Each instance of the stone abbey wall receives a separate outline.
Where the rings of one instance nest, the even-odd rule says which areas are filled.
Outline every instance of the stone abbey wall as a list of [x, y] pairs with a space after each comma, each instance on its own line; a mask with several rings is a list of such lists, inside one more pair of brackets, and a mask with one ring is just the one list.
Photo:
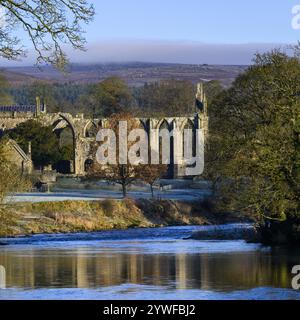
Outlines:
[[[81, 114], [74, 116], [68, 113], [46, 113], [46, 109], [37, 104], [35, 112], [20, 112], [14, 111], [10, 112], [6, 110], [0, 113], [0, 130], [4, 132], [14, 128], [19, 124], [27, 121], [31, 119], [38, 121], [46, 126], [53, 126], [53, 130], [59, 130], [67, 127], [71, 128], [73, 134], [74, 154], [73, 173], [77, 175], [84, 175], [87, 162], [92, 160], [91, 149], [90, 147], [92, 142], [95, 141], [95, 133], [101, 127], [106, 127], [107, 119], [90, 119]], [[204, 133], [204, 137], [207, 137], [208, 129], [207, 102], [203, 90], [203, 86], [198, 85], [198, 90], [196, 100], [197, 111], [194, 115], [186, 117], [150, 118], [145, 118], [137, 119], [143, 128], [147, 131], [149, 139], [149, 144], [153, 150], [159, 150], [159, 134], [155, 134], [150, 130], [155, 129], [166, 128], [171, 132], [174, 128], [182, 135], [187, 125], [196, 129], [203, 129]], [[179, 155], [183, 147], [182, 138], [180, 143], [173, 144], [171, 151], [171, 159]], [[182, 163], [173, 167], [173, 177], [180, 177], [186, 164]]]

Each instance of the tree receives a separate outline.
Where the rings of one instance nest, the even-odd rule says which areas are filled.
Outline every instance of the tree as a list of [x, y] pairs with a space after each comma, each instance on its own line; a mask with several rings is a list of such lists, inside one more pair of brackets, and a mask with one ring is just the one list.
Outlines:
[[[148, 156], [147, 163], [141, 163], [131, 164], [128, 158], [128, 164], [121, 164], [119, 160], [120, 141], [119, 132], [119, 125], [120, 121], [126, 121], [128, 133], [135, 129], [142, 129], [139, 121], [132, 117], [132, 115], [127, 113], [113, 114], [108, 120], [108, 128], [113, 130], [116, 135], [117, 146], [116, 155], [116, 164], [100, 165], [95, 160], [89, 171], [89, 177], [95, 179], [103, 179], [121, 185], [123, 196], [126, 197], [128, 186], [137, 180], [144, 181], [150, 185], [152, 197], [154, 196], [153, 185], [159, 179], [167, 172], [167, 166], [159, 164], [155, 165], [149, 163], [149, 153]], [[129, 142], [127, 143], [128, 152], [137, 141]], [[140, 151], [142, 150], [137, 150], [137, 158]]]
[[5, 106], [13, 105], [14, 103], [12, 96], [9, 93], [9, 87], [8, 83], [4, 74], [0, 73], [0, 105]]
[[30, 120], [20, 124], [8, 134], [10, 137], [18, 142], [18, 143], [24, 150], [28, 150], [28, 143], [31, 142], [32, 148], [32, 159], [35, 165], [38, 166], [43, 167], [57, 162], [61, 159], [61, 155], [59, 151], [59, 143], [58, 138], [53, 131], [53, 129], [51, 126], [47, 127], [42, 126], [40, 123], [34, 120]]
[[[125, 198], [127, 194], [127, 187], [131, 184], [141, 176], [140, 170], [140, 166], [131, 164], [129, 161], [125, 164], [120, 163], [119, 158], [120, 143], [119, 128], [120, 121], [126, 121], [127, 127], [128, 132], [139, 128], [139, 124], [137, 120], [133, 118], [131, 114], [125, 113], [121, 113], [117, 114], [113, 114], [108, 120], [108, 129], [111, 129], [115, 133], [117, 145], [116, 146], [116, 163], [104, 165], [100, 164], [95, 161], [91, 167], [89, 171], [89, 178], [103, 179], [113, 183], [121, 184], [122, 188], [122, 193]], [[135, 143], [127, 143], [128, 150]]]
[[[108, 120], [108, 128], [113, 130], [116, 135], [117, 146], [116, 155], [116, 164], [100, 165], [95, 160], [89, 171], [89, 177], [106, 180], [115, 183], [120, 184], [122, 187], [123, 196], [126, 197], [128, 186], [138, 179], [144, 181], [150, 185], [152, 195], [153, 197], [153, 185], [167, 170], [167, 166], [163, 165], [154, 165], [147, 163], [138, 163], [134, 164], [130, 163], [129, 158], [127, 164], [121, 164], [119, 160], [120, 141], [119, 132], [119, 125], [120, 121], [126, 121], [127, 125], [128, 133], [135, 129], [140, 129], [145, 130], [140, 125], [139, 121], [132, 117], [132, 115], [127, 113], [113, 114]], [[127, 143], [128, 152], [137, 141]], [[137, 150], [137, 158], [140, 151], [142, 150]], [[147, 162], [149, 162], [149, 154], [148, 156]]]
[[38, 95], [47, 106], [47, 112], [63, 112], [77, 114], [83, 112], [92, 114], [90, 105], [96, 103], [93, 101], [89, 104], [85, 101], [81, 101], [81, 96], [91, 97], [91, 89], [92, 85], [88, 84], [58, 83], [50, 83], [46, 81], [39, 80], [29, 85], [22, 85], [9, 88], [9, 91], [15, 102], [20, 105], [34, 105], [36, 102], [36, 98]]
[[96, 115], [102, 116], [102, 112], [99, 105], [99, 101], [97, 101], [96, 94], [95, 95], [96, 89], [96, 85], [89, 85], [85, 93], [81, 94], [78, 98], [76, 102], [77, 108], [82, 112], [83, 112], [91, 117], [93, 117], [98, 116]]
[[106, 117], [110, 116], [117, 113], [128, 112], [132, 102], [132, 97], [131, 92], [129, 88], [125, 82], [121, 79], [117, 77], [110, 77], [95, 86], [93, 95], [96, 103], [96, 107], [93, 113], [99, 115]]
[[40, 97], [42, 99], [42, 103], [46, 104], [47, 108], [49, 112], [56, 112], [61, 111], [60, 107], [63, 102], [55, 98], [55, 94], [53, 85], [42, 81], [36, 81], [27, 87], [28, 104], [33, 105], [35, 105], [36, 101], [36, 97]]
[[161, 165], [163, 164], [155, 165], [151, 164], [147, 164], [145, 165], [141, 165], [140, 169], [139, 170], [140, 176], [139, 178], [148, 184], [149, 184], [151, 192], [152, 198], [154, 198], [154, 184], [160, 179], [167, 173], [167, 165]]
[[69, 44], [75, 49], [83, 50], [85, 41], [81, 24], [83, 23], [87, 24], [91, 21], [94, 15], [94, 7], [85, 0], [33, 0], [29, 1], [11, 0], [0, 0], [0, 7], [4, 8], [5, 12], [5, 22], [1, 24], [0, 31], [0, 56], [9, 59], [16, 59], [25, 55], [25, 48], [21, 43], [21, 39], [15, 35], [15, 31], [19, 26], [23, 27], [37, 54], [37, 63], [49, 63], [59, 67], [64, 67], [67, 60], [66, 56], [62, 48], [62, 44]]
[[299, 97], [300, 89], [300, 72], [299, 49], [295, 48], [295, 56], [290, 56], [279, 50], [256, 56], [255, 63], [242, 75], [237, 78], [232, 87], [218, 96], [210, 107], [210, 148], [207, 167], [213, 177], [217, 179], [219, 201], [226, 210], [231, 210], [247, 212], [258, 218], [261, 223], [278, 221], [282, 222], [291, 221], [300, 225], [300, 101]]
[[211, 102], [219, 95], [220, 95], [224, 88], [221, 82], [217, 80], [211, 80], [213, 81], [204, 82], [204, 90], [208, 101], [209, 106]]
[[145, 84], [144, 87], [140, 88], [136, 91], [135, 95], [141, 114], [146, 115], [144, 114], [163, 116], [183, 116], [195, 113], [195, 89], [193, 84], [187, 81], [171, 80], [166, 80], [162, 81], [149, 84]]

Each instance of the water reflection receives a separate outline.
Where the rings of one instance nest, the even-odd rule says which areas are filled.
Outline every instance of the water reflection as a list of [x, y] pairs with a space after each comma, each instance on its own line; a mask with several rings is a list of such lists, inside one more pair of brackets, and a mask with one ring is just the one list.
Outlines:
[[[143, 247], [138, 247], [135, 241], [132, 245], [132, 251], [128, 250], [129, 243], [126, 250], [111, 250], [103, 244], [99, 243], [95, 246], [67, 248], [41, 248], [37, 246], [22, 248], [15, 250], [7, 249], [0, 251], [0, 265], [4, 266], [6, 271], [6, 287], [11, 288], [25, 288], [29, 289], [44, 288], [99, 288], [129, 284], [138, 284], [156, 286], [163, 286], [169, 290], [182, 289], [197, 289], [229, 292], [236, 290], [241, 290], [262, 287], [291, 288], [291, 270], [293, 265], [300, 264], [300, 252], [290, 251], [282, 249], [264, 250], [259, 249], [250, 251], [226, 253], [222, 252], [214, 253], [193, 252], [187, 254], [182, 252], [156, 253], [143, 252]], [[170, 246], [169, 242], [162, 242], [160, 246]], [[183, 246], [187, 246], [187, 242], [182, 242]], [[192, 240], [189, 245], [193, 246]]]

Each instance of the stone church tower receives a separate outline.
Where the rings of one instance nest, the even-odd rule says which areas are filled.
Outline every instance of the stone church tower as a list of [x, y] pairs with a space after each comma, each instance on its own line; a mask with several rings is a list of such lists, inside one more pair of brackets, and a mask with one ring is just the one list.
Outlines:
[[200, 126], [204, 131], [204, 136], [206, 141], [207, 141], [209, 129], [209, 125], [208, 108], [208, 103], [206, 95], [204, 91], [204, 87], [202, 82], [197, 84], [196, 103], [196, 112], [199, 114]]

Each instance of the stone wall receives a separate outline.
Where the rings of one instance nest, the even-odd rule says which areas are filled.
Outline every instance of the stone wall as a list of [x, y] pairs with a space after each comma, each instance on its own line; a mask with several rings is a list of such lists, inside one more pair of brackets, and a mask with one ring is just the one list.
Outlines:
[[[19, 124], [27, 121], [31, 119], [38, 121], [45, 126], [53, 126], [53, 130], [59, 130], [68, 127], [72, 130], [74, 141], [74, 174], [79, 175], [85, 175], [85, 163], [92, 160], [90, 144], [95, 140], [95, 133], [91, 134], [92, 131], [97, 132], [98, 128], [107, 126], [107, 119], [91, 119], [85, 118], [83, 114], [73, 116], [67, 113], [49, 113], [44, 112], [0, 112], [0, 131], [6, 131], [14, 128]], [[184, 130], [188, 125], [194, 129], [203, 129], [205, 139], [208, 134], [208, 122], [207, 103], [203, 89], [203, 85], [199, 84], [196, 98], [196, 104], [197, 112], [193, 115], [189, 117], [153, 118], [146, 118], [136, 119], [141, 123], [141, 127], [146, 130], [151, 148], [155, 152], [159, 153], [160, 146], [159, 139], [159, 128], [166, 127], [169, 131], [176, 130], [176, 143], [173, 143], [171, 151], [171, 159], [177, 159], [179, 163], [172, 166], [173, 173], [173, 177], [179, 177], [183, 175], [186, 164], [182, 161], [183, 145], [183, 138]], [[40, 106], [36, 108], [40, 111]]]

